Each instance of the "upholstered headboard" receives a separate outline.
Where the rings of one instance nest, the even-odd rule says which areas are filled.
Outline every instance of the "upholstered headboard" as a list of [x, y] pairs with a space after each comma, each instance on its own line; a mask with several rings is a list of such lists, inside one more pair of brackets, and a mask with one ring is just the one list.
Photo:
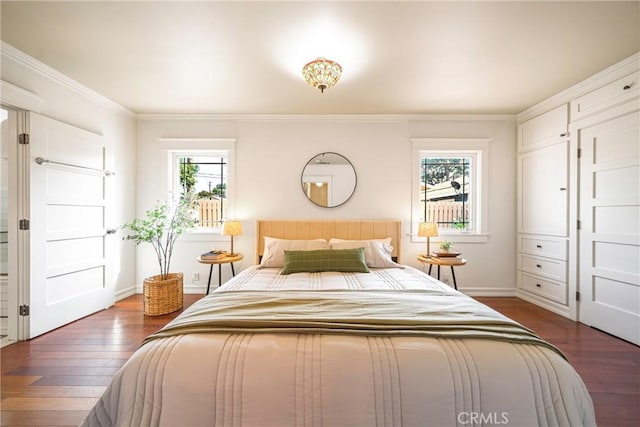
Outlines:
[[257, 228], [256, 263], [259, 263], [264, 250], [264, 236], [294, 240], [305, 240], [323, 238], [328, 240], [334, 238], [353, 240], [378, 239], [390, 237], [393, 248], [392, 256], [401, 263], [401, 221], [393, 220], [257, 220]]

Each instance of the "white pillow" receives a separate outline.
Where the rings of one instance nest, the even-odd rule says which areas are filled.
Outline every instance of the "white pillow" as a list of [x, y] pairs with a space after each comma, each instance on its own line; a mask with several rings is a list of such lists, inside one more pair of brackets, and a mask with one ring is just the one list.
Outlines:
[[383, 239], [355, 240], [347, 240], [332, 238], [329, 242], [331, 249], [350, 249], [364, 247], [365, 249], [365, 261], [368, 267], [373, 268], [387, 268], [400, 267], [400, 265], [394, 262], [391, 256], [393, 249], [391, 245], [391, 237]]
[[284, 254], [284, 250], [307, 250], [330, 249], [328, 242], [324, 239], [306, 240], [291, 240], [274, 238], [265, 236], [264, 239], [264, 252], [260, 263], [260, 267], [280, 268], [284, 267], [284, 263], [285, 259]]

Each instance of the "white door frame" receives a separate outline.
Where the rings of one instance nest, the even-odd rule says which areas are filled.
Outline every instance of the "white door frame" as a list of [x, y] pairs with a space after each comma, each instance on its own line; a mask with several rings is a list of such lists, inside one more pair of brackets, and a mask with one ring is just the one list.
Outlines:
[[18, 323], [18, 299], [20, 288], [18, 284], [18, 217], [18, 142], [18, 116], [21, 112], [12, 108], [3, 106], [8, 113], [8, 134], [7, 149], [8, 163], [7, 167], [8, 183], [8, 204], [7, 209], [8, 253], [7, 265], [8, 281], [8, 301], [7, 338], [9, 342], [17, 341], [20, 336], [20, 329]]
[[23, 199], [25, 195], [19, 190], [22, 186], [19, 182], [24, 172], [24, 167], [19, 167], [19, 153], [18, 134], [24, 132], [28, 127], [26, 120], [27, 112], [41, 112], [45, 104], [45, 100], [33, 92], [27, 90], [0, 79], [0, 103], [14, 114], [14, 129], [11, 134], [15, 136], [15, 140], [9, 144], [9, 158], [16, 161], [9, 162], [9, 198], [8, 217], [10, 237], [8, 267], [9, 277], [14, 279], [9, 283], [9, 330], [16, 340], [25, 340], [28, 336], [28, 322], [25, 327], [25, 316], [19, 316], [18, 307], [28, 301], [25, 296], [28, 292], [28, 278], [24, 275], [25, 267], [24, 262], [29, 252], [24, 243], [25, 238], [28, 246], [28, 236], [22, 236], [18, 228], [18, 222], [25, 211]]
[[28, 144], [19, 144], [18, 135], [28, 132], [28, 111], [21, 110], [17, 114], [17, 131], [15, 147], [16, 147], [15, 165], [16, 171], [16, 189], [17, 193], [15, 210], [16, 218], [11, 227], [15, 230], [16, 239], [15, 280], [17, 295], [17, 302], [14, 306], [17, 322], [17, 340], [26, 340], [29, 336], [29, 316], [19, 315], [18, 307], [28, 305], [29, 279], [29, 252], [30, 242], [28, 230], [20, 230], [18, 225], [20, 220], [29, 218], [29, 148]]

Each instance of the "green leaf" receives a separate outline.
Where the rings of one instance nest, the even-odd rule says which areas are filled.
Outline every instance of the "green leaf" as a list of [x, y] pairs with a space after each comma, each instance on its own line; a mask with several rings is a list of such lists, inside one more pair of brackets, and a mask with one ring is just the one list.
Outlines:
[[147, 211], [144, 218], [136, 218], [122, 225], [122, 229], [129, 230], [123, 239], [135, 241], [136, 245], [143, 243], [151, 243], [155, 250], [160, 268], [160, 274], [164, 276], [168, 274], [174, 244], [178, 237], [190, 229], [194, 228], [197, 222], [192, 213], [192, 196], [188, 194], [181, 197], [179, 201], [166, 201], [162, 203], [158, 202], [155, 207]]

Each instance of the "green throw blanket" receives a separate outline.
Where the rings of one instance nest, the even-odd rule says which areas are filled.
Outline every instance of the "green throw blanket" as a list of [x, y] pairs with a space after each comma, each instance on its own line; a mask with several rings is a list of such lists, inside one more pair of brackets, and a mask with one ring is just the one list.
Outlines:
[[564, 357], [557, 348], [538, 337], [534, 332], [467, 296], [430, 290], [369, 290], [365, 291], [341, 290], [321, 291], [236, 291], [216, 292], [195, 303], [183, 313], [160, 330], [146, 338], [142, 345], [159, 338], [185, 334], [221, 332], [226, 333], [294, 333], [339, 334], [378, 336], [384, 335], [419, 336], [442, 338], [478, 338], [539, 345], [552, 349]]

